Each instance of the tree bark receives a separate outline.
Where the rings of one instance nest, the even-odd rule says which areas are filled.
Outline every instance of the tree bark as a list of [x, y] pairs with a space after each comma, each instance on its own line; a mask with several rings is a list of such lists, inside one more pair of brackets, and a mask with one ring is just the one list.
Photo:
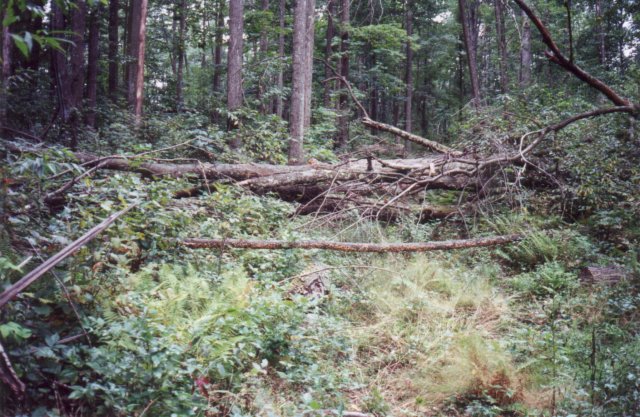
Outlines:
[[85, 123], [92, 128], [96, 129], [97, 84], [99, 53], [99, 46], [101, 19], [101, 5], [97, 4], [91, 14], [90, 20], [88, 53], [87, 80], [87, 90], [86, 94], [87, 100], [87, 112], [85, 116]]
[[304, 126], [306, 130], [311, 126], [313, 85], [313, 70], [315, 38], [315, 0], [306, 0], [306, 15], [305, 38], [305, 72], [304, 87], [305, 91], [304, 96]]
[[[327, 27], [326, 32], [325, 55], [325, 61], [330, 64], [332, 63], [333, 51], [333, 39], [335, 35], [334, 21], [335, 9], [335, 0], [328, 0], [327, 5]], [[331, 95], [333, 82], [327, 81], [324, 85], [323, 103], [325, 108], [331, 108]], [[327, 66], [325, 69], [325, 78], [328, 79], [333, 75], [331, 71]]]
[[[243, 96], [242, 80], [243, 52], [243, 23], [244, 0], [230, 0], [229, 13], [229, 38], [227, 74], [227, 107], [230, 114], [236, 111], [242, 106]], [[234, 115], [229, 117], [227, 121], [227, 129], [230, 131], [239, 128], [240, 124], [239, 117]], [[239, 135], [234, 135], [230, 142], [231, 149], [239, 149], [242, 143]]]
[[508, 60], [505, 25], [504, 20], [503, 0], [494, 0], [494, 7], [496, 22], [496, 35], [500, 57], [499, 64], [501, 93], [506, 94], [509, 90], [508, 65]]
[[108, 41], [108, 93], [110, 98], [114, 101], [117, 99], [118, 91], [118, 82], [119, 60], [118, 54], [119, 38], [119, 0], [111, 0], [109, 4], [109, 18]]
[[128, 102], [132, 109], [136, 124], [140, 123], [142, 118], [144, 91], [144, 68], [146, 37], [146, 21], [148, 4], [148, 0], [131, 0], [130, 17], [129, 55], [134, 61], [129, 64], [128, 75]]
[[[340, 74], [343, 80], [349, 81], [349, 36], [348, 27], [350, 23], [350, 0], [342, 0], [341, 9], [340, 25], [341, 41]], [[344, 81], [341, 84], [342, 91], [339, 100], [339, 110], [341, 114], [338, 121], [338, 129], [336, 145], [338, 149], [342, 149], [346, 148], [349, 138], [349, 122], [350, 116], [348, 98], [348, 93], [344, 91], [347, 87]]]
[[[405, 26], [408, 39], [405, 47], [406, 49], [405, 76], [406, 91], [405, 104], [405, 131], [411, 133], [413, 129], [412, 125], [413, 105], [413, 91], [414, 87], [413, 82], [413, 52], [411, 38], [413, 35], [413, 5], [411, 0], [406, 0], [405, 9]], [[410, 151], [410, 142], [405, 141], [405, 147], [406, 151]]]
[[472, 31], [472, 21], [469, 16], [469, 12], [466, 0], [459, 0], [458, 3], [465, 50], [466, 51], [470, 82], [471, 86], [472, 100], [475, 107], [479, 107], [481, 98], [480, 93], [479, 80], [477, 66], [477, 53], [476, 42], [474, 42]]
[[531, 31], [530, 22], [523, 11], [522, 16], [523, 21], [522, 28], [522, 33], [520, 53], [520, 72], [519, 83], [521, 88], [525, 88], [529, 86], [531, 82], [531, 69], [532, 63], [531, 40]]
[[181, 240], [181, 244], [190, 248], [212, 248], [222, 250], [226, 248], [257, 249], [271, 250], [284, 249], [302, 249], [307, 250], [316, 249], [349, 252], [399, 253], [406, 252], [424, 252], [442, 250], [450, 250], [503, 245], [521, 240], [523, 235], [512, 235], [496, 236], [481, 238], [443, 241], [400, 243], [361, 243], [326, 241], [300, 241], [266, 240], [224, 239], [202, 239], [194, 238]]
[[305, 100], [307, 69], [307, 57], [306, 50], [308, 15], [307, 0], [295, 0], [294, 13], [293, 42], [292, 65], [293, 69], [291, 102], [289, 126], [290, 134], [288, 161], [290, 165], [299, 165], [304, 163], [303, 145], [303, 141], [305, 125], [305, 110], [306, 104]]

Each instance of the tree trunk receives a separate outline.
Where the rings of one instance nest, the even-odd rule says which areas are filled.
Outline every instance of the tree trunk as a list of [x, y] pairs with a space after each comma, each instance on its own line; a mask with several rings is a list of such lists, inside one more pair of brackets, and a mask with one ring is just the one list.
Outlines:
[[84, 72], [85, 56], [85, 36], [87, 9], [86, 1], [82, 0], [77, 2], [70, 17], [72, 36], [72, 40], [75, 45], [70, 50], [70, 65], [72, 78], [71, 79], [71, 89], [73, 97], [73, 105], [76, 110], [76, 117], [79, 117], [82, 110], [82, 105], [84, 94], [85, 70]]
[[[266, 90], [265, 84], [266, 80], [262, 77], [260, 77], [258, 83], [257, 94], [257, 100], [259, 103], [260, 114], [267, 114], [267, 107], [264, 101], [264, 94]], [[261, 60], [265, 60], [268, 56], [268, 33], [266, 29], [263, 29], [260, 34], [259, 47], [259, 52], [258, 56]], [[268, 12], [270, 7], [269, 0], [262, 0], [261, 8], [263, 12]]]
[[306, 0], [306, 15], [305, 38], [305, 68], [304, 119], [304, 124], [305, 130], [311, 126], [313, 86], [313, 66], [315, 38], [315, 0]]
[[506, 94], [509, 90], [508, 67], [508, 59], [507, 50], [506, 35], [504, 19], [503, 0], [494, 0], [494, 7], [496, 22], [496, 35], [500, 57], [499, 63], [500, 79], [501, 90], [502, 94]]
[[278, 94], [275, 99], [274, 104], [274, 113], [281, 118], [283, 117], [283, 100], [282, 91], [284, 87], [284, 73], [283, 68], [285, 57], [284, 53], [285, 49], [285, 34], [284, 36], [285, 25], [286, 0], [280, 0], [279, 5], [279, 25], [278, 48], [279, 68], [277, 78]]
[[606, 35], [603, 22], [604, 16], [602, 5], [602, 0], [596, 0], [595, 5], [595, 9], [597, 25], [598, 39], [599, 62], [604, 69], [608, 68], [607, 67], [606, 60]]
[[306, 36], [308, 20], [308, 0], [295, 0], [294, 13], [292, 67], [293, 67], [290, 118], [289, 124], [290, 136], [288, 159], [289, 165], [299, 165], [304, 164], [303, 142], [305, 123], [305, 99], [307, 68], [307, 56], [306, 52], [307, 48], [306, 42], [308, 38]]
[[128, 101], [133, 111], [136, 124], [141, 122], [143, 106], [144, 90], [144, 64], [146, 40], [146, 21], [148, 4], [148, 0], [131, 0], [130, 15], [129, 55], [134, 61], [129, 65], [128, 76]]
[[148, 4], [148, 0], [132, 0], [131, 14], [130, 55], [136, 60], [130, 65], [129, 78], [129, 103], [132, 108], [136, 124], [140, 123], [142, 119], [144, 92], [144, 69], [146, 38], [146, 23]]
[[[2, 25], [2, 58], [1, 71], [0, 100], [0, 127], [7, 126], [8, 118], [7, 119], [8, 108], [9, 78], [11, 75], [11, 42], [9, 26]], [[4, 19], [4, 14], [1, 15]], [[1, 128], [0, 133], [2, 133]]]
[[224, 21], [223, 8], [224, 2], [220, 1], [218, 4], [218, 8], [216, 12], [216, 31], [215, 36], [214, 59], [213, 86], [213, 92], [221, 92], [220, 84], [222, 65], [222, 47], [223, 39]]
[[[370, 84], [369, 89], [369, 115], [372, 120], [378, 120], [378, 94], [377, 83], [375, 75], [372, 75]], [[377, 63], [377, 58], [375, 52], [371, 52], [371, 63], [370, 68], [372, 69], [376, 67]], [[373, 136], [377, 133], [375, 129], [371, 127], [370, 131]]]
[[529, 20], [523, 11], [523, 16], [522, 35], [520, 53], [520, 77], [519, 81], [521, 88], [525, 88], [529, 86], [531, 81], [532, 51], [531, 53], [531, 29]]
[[569, 53], [569, 61], [574, 64], [574, 47], [573, 36], [572, 13], [572, 4], [571, 0], [565, 0], [564, 5], [566, 10], [567, 28], [568, 35]]
[[176, 50], [177, 60], [176, 85], [176, 112], [181, 113], [184, 107], [183, 87], [185, 56], [185, 41], [187, 6], [187, 0], [182, 0], [179, 6], [179, 22], [177, 46]]
[[[243, 52], [243, 13], [244, 7], [243, 0], [230, 0], [229, 13], [229, 39], [227, 72], [227, 107], [230, 114], [236, 111], [242, 106], [243, 96], [242, 80]], [[230, 131], [239, 128], [240, 122], [238, 116], [234, 115], [227, 118], [227, 129]], [[239, 149], [242, 143], [239, 135], [235, 135], [230, 142], [231, 149]]]
[[[335, 0], [328, 0], [327, 5], [327, 27], [326, 32], [325, 55], [325, 61], [330, 64], [332, 63], [333, 49], [333, 38], [335, 35], [334, 20], [333, 20], [335, 13]], [[331, 94], [333, 82], [325, 82], [324, 86], [323, 103], [325, 108], [331, 108]], [[325, 69], [325, 78], [328, 79], [333, 76], [331, 69], [327, 67]]]
[[119, 0], [111, 0], [109, 4], [109, 18], [108, 41], [108, 93], [110, 98], [114, 101], [117, 99], [118, 91], [118, 82], [119, 60], [118, 55], [119, 37]]
[[[340, 74], [343, 79], [348, 81], [349, 77], [349, 36], [348, 27], [350, 23], [350, 0], [342, 0], [341, 9], [340, 27], [341, 35], [341, 43]], [[341, 87], [342, 91], [339, 100], [339, 110], [341, 114], [338, 121], [337, 148], [342, 149], [346, 148], [349, 138], [349, 121], [350, 117], [348, 95], [345, 89], [347, 88], [346, 83], [342, 82]]]
[[[413, 103], [413, 51], [410, 37], [413, 36], [413, 5], [411, 0], [407, 0], [405, 6], [405, 25], [407, 37], [409, 38], [406, 45], [405, 80], [406, 87], [405, 108], [405, 131], [411, 133], [413, 129], [412, 127]], [[410, 151], [410, 142], [405, 141], [405, 150]]]
[[458, 3], [465, 50], [466, 51], [470, 82], [471, 86], [472, 100], [475, 107], [479, 107], [481, 98], [480, 93], [479, 80], [477, 66], [477, 44], [474, 40], [472, 31], [475, 30], [471, 27], [473, 24], [472, 20], [469, 16], [469, 11], [466, 0], [459, 0]]
[[51, 10], [51, 28], [55, 31], [66, 31], [70, 32], [68, 45], [66, 51], [52, 49], [52, 76], [55, 81], [59, 105], [63, 123], [69, 126], [71, 135], [70, 145], [72, 149], [77, 147], [77, 129], [81, 118], [85, 76], [84, 65], [84, 34], [86, 26], [86, 3], [80, 0], [69, 12], [69, 27], [65, 25], [64, 11], [57, 4], [53, 4]]
[[100, 28], [101, 22], [101, 7], [98, 3], [93, 11], [90, 18], [88, 53], [87, 88], [86, 96], [87, 98], [87, 112], [85, 116], [85, 121], [87, 125], [95, 129], [96, 125], [97, 84], [99, 53]]

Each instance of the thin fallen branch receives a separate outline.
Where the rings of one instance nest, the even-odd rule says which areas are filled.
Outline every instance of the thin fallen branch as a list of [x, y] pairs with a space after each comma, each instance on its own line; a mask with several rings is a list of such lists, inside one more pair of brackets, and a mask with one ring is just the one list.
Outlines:
[[472, 239], [425, 242], [397, 243], [362, 243], [327, 241], [298, 241], [264, 240], [228, 239], [212, 239], [192, 238], [181, 240], [181, 244], [190, 248], [214, 248], [218, 249], [231, 248], [272, 250], [283, 249], [317, 249], [347, 252], [364, 252], [387, 253], [410, 252], [423, 252], [441, 250], [450, 250], [501, 245], [521, 240], [524, 236], [516, 234]]
[[67, 246], [8, 288], [0, 295], [0, 309], [2, 308], [22, 291], [42, 276], [60, 262], [71, 255], [80, 248], [86, 244], [107, 228], [116, 220], [136, 206], [136, 204], [133, 204], [109, 216], [99, 224], [91, 229], [78, 239]]
[[0, 342], [0, 380], [10, 387], [11, 389], [18, 398], [20, 398], [24, 395], [25, 391], [25, 385], [18, 377], [11, 363], [9, 358], [4, 349], [4, 348]]

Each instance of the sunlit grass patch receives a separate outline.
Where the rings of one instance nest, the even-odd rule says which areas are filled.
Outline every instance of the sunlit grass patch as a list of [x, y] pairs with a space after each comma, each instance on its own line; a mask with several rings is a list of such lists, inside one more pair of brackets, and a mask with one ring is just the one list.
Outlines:
[[[508, 349], [506, 338], [508, 328], [515, 323], [509, 300], [482, 275], [462, 269], [452, 269], [433, 259], [433, 255], [417, 255], [411, 258], [389, 257], [384, 260], [385, 271], [369, 272], [360, 281], [360, 288], [366, 297], [354, 310], [353, 317], [357, 321], [352, 330], [358, 353], [357, 360], [369, 392], [378, 392], [390, 406], [392, 415], [410, 415], [414, 413], [435, 413], [448, 402], [489, 399], [504, 407], [528, 399], [528, 376], [518, 369]], [[362, 406], [366, 408], [363, 391]]]

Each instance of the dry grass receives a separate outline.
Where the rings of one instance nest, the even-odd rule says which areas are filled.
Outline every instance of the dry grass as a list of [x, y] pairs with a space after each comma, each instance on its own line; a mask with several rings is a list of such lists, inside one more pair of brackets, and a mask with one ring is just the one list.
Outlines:
[[[398, 272], [394, 274], [382, 271], [367, 274], [361, 281], [361, 289], [369, 298], [353, 311], [354, 326], [352, 330], [357, 349], [361, 381], [369, 387], [358, 394], [365, 396], [365, 391], [378, 390], [391, 408], [389, 415], [436, 415], [447, 400], [490, 396], [500, 405], [507, 405], [517, 402], [527, 403], [532, 399], [540, 400], [540, 396], [532, 392], [525, 375], [517, 370], [503, 340], [507, 330], [514, 322], [508, 299], [489, 283], [486, 277], [467, 271], [449, 269], [425, 255], [418, 255], [412, 258], [389, 257], [384, 264], [385, 268]], [[364, 399], [360, 398], [361, 407], [365, 408]]]

